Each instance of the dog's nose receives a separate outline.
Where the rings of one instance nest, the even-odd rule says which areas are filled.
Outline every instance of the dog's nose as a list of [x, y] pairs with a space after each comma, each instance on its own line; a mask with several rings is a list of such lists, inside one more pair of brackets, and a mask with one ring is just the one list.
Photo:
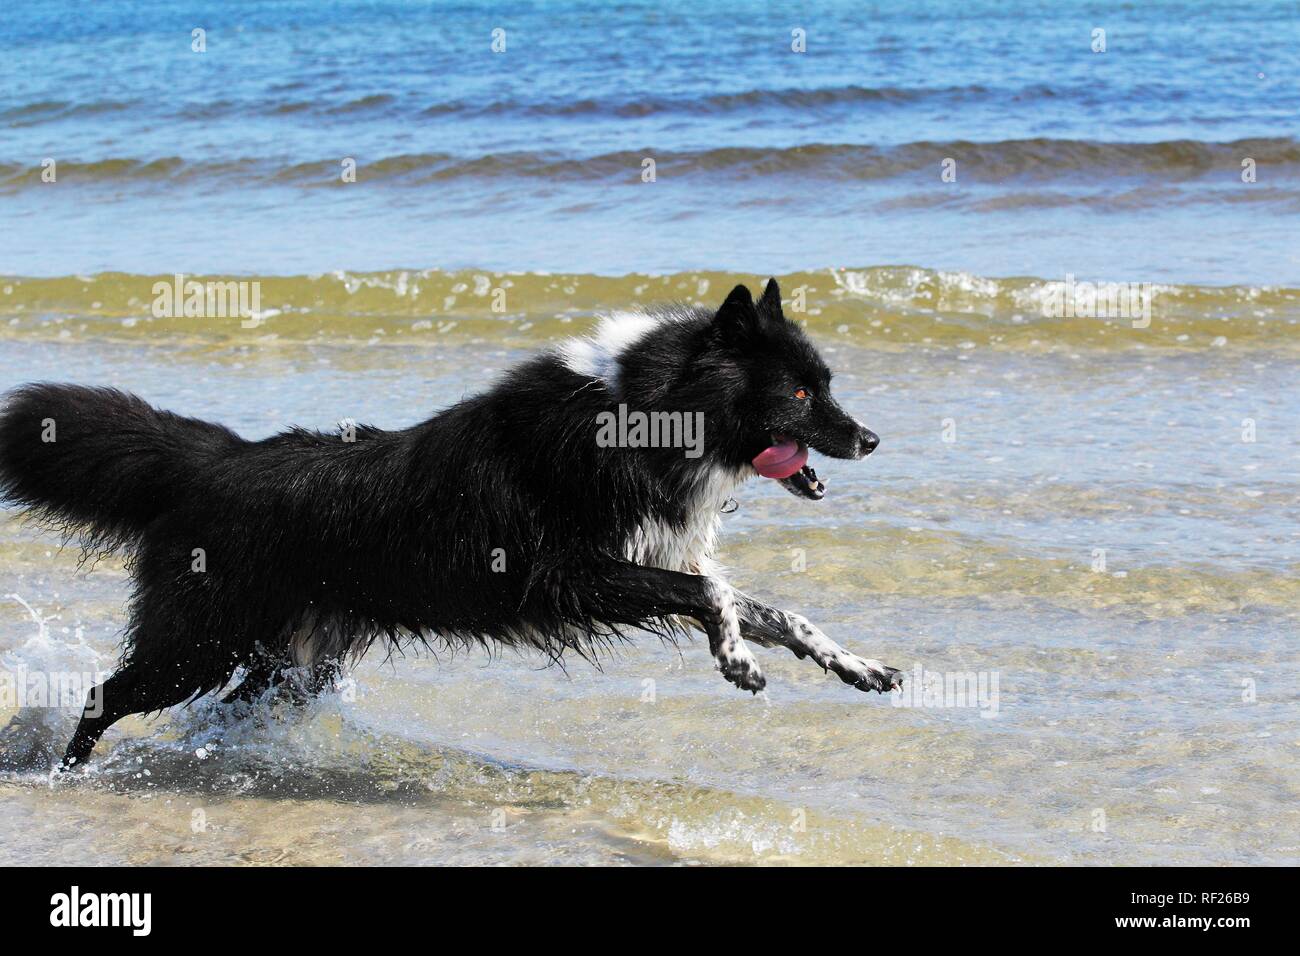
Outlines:
[[859, 437], [860, 453], [864, 457], [873, 452], [879, 443], [879, 439], [876, 434], [864, 428], [862, 429]]

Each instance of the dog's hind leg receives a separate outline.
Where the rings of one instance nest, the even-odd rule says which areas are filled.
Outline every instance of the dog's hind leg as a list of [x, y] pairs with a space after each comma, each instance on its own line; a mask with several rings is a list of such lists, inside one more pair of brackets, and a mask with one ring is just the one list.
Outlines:
[[287, 656], [275, 654], [259, 647], [257, 654], [245, 666], [245, 672], [239, 685], [222, 699], [223, 704], [250, 703], [259, 699], [269, 690], [283, 682], [285, 668], [290, 665]]
[[193, 690], [160, 679], [159, 672], [136, 662], [129, 662], [89, 693], [82, 716], [64, 754], [61, 770], [85, 763], [104, 732], [120, 719], [131, 714], [157, 711], [179, 704], [193, 696]]
[[765, 687], [766, 680], [741, 634], [734, 593], [727, 583], [715, 577], [689, 574], [611, 560], [588, 572], [567, 574], [562, 582], [570, 600], [577, 601], [576, 611], [581, 615], [612, 624], [640, 625], [652, 619], [679, 616], [695, 618], [708, 636], [710, 649], [723, 676], [738, 687], [756, 693]]
[[304, 704], [329, 689], [341, 672], [342, 664], [337, 657], [326, 657], [307, 664], [297, 665], [287, 653], [279, 658], [268, 652], [260, 652], [256, 658], [247, 664], [245, 673], [239, 685], [222, 699], [222, 704], [251, 703], [260, 699], [273, 689], [284, 689], [287, 699], [296, 704]]
[[284, 684], [289, 698], [294, 704], [304, 705], [332, 688], [342, 671], [342, 663], [337, 657], [325, 657], [308, 664], [295, 667], [286, 672]]
[[[63, 769], [85, 763], [105, 730], [127, 715], [159, 712], [226, 685], [238, 661], [246, 657], [253, 642], [240, 639], [240, 630], [230, 626], [218, 631], [209, 618], [197, 623], [187, 616], [184, 602], [160, 603], [142, 588], [135, 597], [132, 622], [129, 626], [128, 650], [119, 668], [106, 680], [90, 692], [80, 722], [64, 754]], [[173, 595], [180, 590], [173, 585]]]
[[876, 660], [860, 658], [837, 644], [801, 615], [780, 610], [739, 592], [734, 592], [741, 634], [760, 644], [785, 646], [801, 659], [809, 656], [824, 669], [834, 672], [843, 681], [863, 691], [875, 690], [882, 693], [902, 684], [902, 677], [899, 671]]

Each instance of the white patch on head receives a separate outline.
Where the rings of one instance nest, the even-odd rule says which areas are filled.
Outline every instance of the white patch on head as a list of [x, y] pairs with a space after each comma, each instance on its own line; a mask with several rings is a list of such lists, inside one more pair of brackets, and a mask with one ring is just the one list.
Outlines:
[[719, 569], [712, 559], [721, 522], [721, 510], [746, 474], [714, 466], [701, 472], [686, 507], [686, 522], [680, 529], [658, 519], [651, 519], [639, 525], [625, 544], [625, 557], [635, 564], [694, 574], [717, 576]]
[[571, 340], [559, 345], [559, 356], [566, 366], [578, 374], [602, 380], [610, 386], [617, 386], [620, 357], [641, 339], [657, 327], [665, 317], [636, 312], [619, 312], [603, 318], [591, 336]]

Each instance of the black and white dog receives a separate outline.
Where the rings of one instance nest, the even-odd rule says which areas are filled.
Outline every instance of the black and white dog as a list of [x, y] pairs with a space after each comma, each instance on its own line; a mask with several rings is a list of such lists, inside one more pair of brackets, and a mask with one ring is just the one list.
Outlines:
[[[341, 660], [359, 657], [377, 640], [393, 646], [410, 640], [531, 646], [557, 659], [568, 648], [586, 656], [635, 627], [674, 637], [691, 621], [706, 633], [719, 670], [735, 686], [757, 692], [766, 681], [746, 641], [810, 657], [855, 688], [884, 692], [901, 682], [897, 670], [847, 652], [800, 615], [778, 610], [729, 587], [711, 560], [723, 505], [741, 482], [757, 473], [780, 481], [796, 495], [819, 500], [825, 491], [806, 461], [809, 447], [836, 459], [869, 455], [879, 439], [835, 404], [827, 367], [800, 328], [785, 318], [774, 279], [756, 304], [745, 286], [736, 286], [716, 312], [686, 307], [611, 316], [593, 334], [521, 363], [492, 388], [403, 431], [361, 427], [332, 434], [293, 429], [261, 441], [246, 441], [222, 426], [154, 409], [139, 398], [108, 388], [33, 383], [12, 393], [0, 415], [0, 494], [99, 553], [127, 548], [134, 586], [120, 667], [92, 694], [62, 764], [84, 763], [104, 731], [125, 715], [158, 711], [221, 688], [242, 668], [242, 681], [227, 700], [252, 700], [282, 684], [312, 693], [331, 683]], [[619, 431], [623, 441], [597, 440], [616, 414], [625, 424], [635, 412], [654, 425], [700, 423], [692, 448]]]

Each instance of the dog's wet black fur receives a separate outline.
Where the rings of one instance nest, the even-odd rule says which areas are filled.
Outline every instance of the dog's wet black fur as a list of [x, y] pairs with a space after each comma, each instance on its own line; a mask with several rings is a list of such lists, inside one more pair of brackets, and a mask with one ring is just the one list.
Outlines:
[[[533, 646], [556, 659], [570, 648], [586, 656], [635, 627], [673, 637], [686, 617], [704, 627], [724, 675], [747, 690], [763, 687], [757, 665], [735, 657], [740, 634], [807, 654], [862, 689], [888, 690], [897, 676], [800, 630], [807, 622], [748, 599], [732, 600], [704, 566], [653, 567], [629, 561], [629, 543], [645, 527], [686, 531], [709, 483], [754, 473], [750, 462], [779, 433], [836, 459], [863, 457], [877, 439], [830, 397], [830, 372], [800, 328], [784, 317], [775, 280], [758, 303], [739, 285], [718, 310], [676, 309], [619, 358], [616, 383], [576, 371], [555, 351], [517, 365], [492, 387], [402, 431], [363, 426], [333, 434], [296, 429], [252, 442], [219, 425], [158, 410], [137, 397], [109, 388], [33, 383], [10, 394], [0, 416], [0, 494], [32, 515], [73, 535], [92, 553], [126, 549], [134, 585], [120, 666], [99, 690], [102, 714], [88, 708], [65, 755], [65, 764], [84, 763], [105, 728], [127, 714], [158, 711], [224, 687], [242, 667], [245, 681], [230, 697], [250, 699], [281, 680], [293, 665], [307, 666], [310, 690], [324, 686], [341, 660], [378, 642], [397, 647], [412, 640]], [[601, 448], [595, 440], [597, 415], [621, 404], [644, 411], [704, 412], [703, 454], [689, 459], [680, 448]], [[817, 499], [825, 489], [801, 472], [785, 481], [792, 491]]]

